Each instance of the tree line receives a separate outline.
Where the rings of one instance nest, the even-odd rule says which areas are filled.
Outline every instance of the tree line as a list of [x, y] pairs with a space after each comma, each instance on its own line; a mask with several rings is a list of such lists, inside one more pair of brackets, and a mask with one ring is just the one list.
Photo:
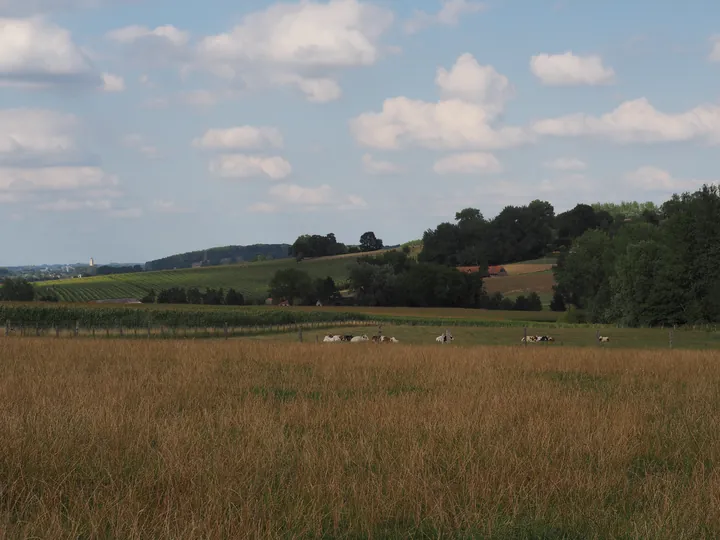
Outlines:
[[245, 299], [243, 295], [232, 288], [228, 289], [226, 293], [223, 288], [214, 289], [209, 287], [203, 291], [196, 287], [187, 288], [175, 287], [161, 290], [157, 295], [152, 288], [146, 296], [141, 299], [142, 303], [172, 304], [221, 305], [225, 305], [240, 306], [245, 305]]
[[589, 320], [596, 322], [620, 323], [630, 326], [647, 326], [715, 323], [720, 321], [720, 187], [706, 185], [695, 192], [674, 196], [654, 211], [643, 211], [643, 220], [626, 222], [619, 228], [595, 228], [586, 231], [574, 241], [570, 250], [561, 255], [555, 268], [556, 295], [585, 312]]
[[377, 238], [374, 232], [369, 231], [362, 234], [357, 245], [347, 245], [337, 241], [335, 234], [331, 233], [324, 235], [311, 235], [305, 234], [298, 237], [288, 250], [289, 255], [296, 258], [299, 261], [305, 258], [313, 258], [340, 255], [350, 253], [370, 252], [380, 250], [384, 248], [382, 239]]

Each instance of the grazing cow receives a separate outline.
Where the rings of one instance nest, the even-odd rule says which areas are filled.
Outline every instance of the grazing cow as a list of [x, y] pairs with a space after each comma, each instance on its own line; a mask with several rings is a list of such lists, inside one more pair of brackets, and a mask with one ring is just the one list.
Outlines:
[[378, 340], [382, 343], [396, 343], [400, 341], [395, 338], [396, 337], [383, 336]]
[[394, 337], [390, 337], [388, 341], [392, 343], [397, 343], [400, 341]]
[[335, 342], [340, 341], [340, 336], [326, 335], [323, 340], [325, 342]]
[[551, 342], [555, 340], [550, 336], [542, 335], [544, 336], [535, 336], [536, 340], [536, 341], [547, 342]]
[[369, 339], [367, 335], [362, 335], [364, 336], [356, 336], [351, 339], [351, 342], [362, 342], [369, 341]]
[[337, 336], [339, 337], [341, 341], [346, 341], [348, 342], [352, 340], [353, 336], [354, 335], [343, 335], [341, 336]]
[[454, 340], [454, 337], [448, 332], [436, 337], [436, 342], [442, 343], [446, 343]]
[[598, 341], [603, 342], [609, 342], [610, 340], [611, 339], [607, 336], [598, 336]]
[[381, 342], [382, 339], [381, 336], [375, 335], [373, 335], [372, 338], [371, 337], [373, 343], [377, 343]]
[[537, 336], [533, 336], [532, 335], [525, 337], [521, 338], [521, 342], [525, 343], [526, 342], [536, 342], [537, 340]]

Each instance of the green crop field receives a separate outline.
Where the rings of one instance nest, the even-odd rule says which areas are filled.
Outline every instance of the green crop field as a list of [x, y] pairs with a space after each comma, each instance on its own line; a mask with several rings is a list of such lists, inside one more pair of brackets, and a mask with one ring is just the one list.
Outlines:
[[307, 271], [313, 278], [330, 276], [337, 281], [346, 280], [348, 273], [348, 265], [353, 263], [355, 256], [330, 257], [297, 263], [294, 259], [286, 259], [271, 261], [202, 268], [147, 272], [40, 282], [35, 285], [40, 291], [49, 288], [55, 291], [61, 300], [67, 302], [87, 302], [97, 300], [125, 298], [141, 298], [151, 289], [157, 291], [173, 287], [192, 288], [234, 288], [248, 299], [264, 299], [267, 295], [268, 284], [273, 274], [280, 268], [297, 267]]

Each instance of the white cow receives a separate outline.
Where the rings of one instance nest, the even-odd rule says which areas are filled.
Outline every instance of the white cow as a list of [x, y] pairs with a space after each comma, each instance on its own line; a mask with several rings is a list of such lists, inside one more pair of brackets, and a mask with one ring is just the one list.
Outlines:
[[326, 342], [337, 342], [341, 341], [341, 339], [339, 335], [333, 335], [335, 336], [327, 335], [326, 334], [323, 341]]
[[444, 333], [436, 338], [436, 342], [443, 343], [451, 341], [455, 340], [454, 339], [454, 337], [448, 332], [448, 334]]
[[369, 339], [367, 335], [364, 335], [360, 336], [356, 336], [351, 339], [351, 342], [362, 342], [369, 341]]
[[598, 340], [601, 342], [609, 342], [610, 340], [611, 339], [607, 336], [598, 336]]

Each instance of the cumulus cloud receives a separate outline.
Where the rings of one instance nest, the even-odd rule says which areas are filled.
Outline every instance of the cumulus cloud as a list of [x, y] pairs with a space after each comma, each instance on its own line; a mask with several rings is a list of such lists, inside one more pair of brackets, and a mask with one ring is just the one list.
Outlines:
[[692, 191], [698, 189], [705, 183], [713, 183], [695, 179], [681, 179], [673, 177], [668, 171], [652, 166], [642, 166], [636, 170], [626, 174], [625, 179], [631, 186], [645, 191], [656, 192], [677, 192]]
[[711, 37], [712, 47], [709, 57], [709, 60], [713, 62], [720, 62], [720, 35], [716, 36]]
[[155, 200], [152, 205], [154, 210], [159, 213], [176, 214], [184, 213], [188, 213], [190, 211], [188, 209], [178, 205], [175, 201], [169, 200]]
[[40, 88], [58, 84], [91, 84], [95, 86], [103, 82], [101, 77], [94, 71], [88, 58], [73, 41], [70, 32], [41, 18], [17, 19], [0, 18], [0, 85], [8, 85]]
[[534, 132], [542, 135], [563, 136], [594, 136], [621, 143], [645, 143], [698, 140], [704, 140], [712, 144], [720, 144], [720, 106], [712, 105], [702, 105], [683, 113], [662, 113], [655, 108], [644, 98], [623, 103], [611, 112], [598, 117], [579, 113], [536, 122], [533, 127]]
[[189, 41], [189, 33], [181, 30], [172, 25], [159, 26], [154, 29], [150, 29], [144, 26], [132, 25], [107, 32], [106, 37], [111, 40], [119, 43], [130, 44], [149, 39], [168, 42], [176, 46], [181, 46], [186, 45]]
[[515, 92], [507, 77], [498, 73], [493, 66], [481, 66], [471, 54], [465, 53], [459, 57], [450, 71], [442, 67], [438, 68], [435, 82], [440, 90], [441, 97], [446, 100], [456, 99], [479, 105], [491, 119], [503, 111], [507, 100], [513, 97]]
[[283, 137], [278, 129], [270, 127], [257, 127], [245, 125], [243, 126], [221, 129], [208, 129], [203, 136], [194, 140], [193, 145], [198, 148], [211, 149], [256, 149], [269, 146], [277, 148], [282, 148], [283, 144]]
[[434, 165], [434, 171], [438, 174], [444, 175], [451, 174], [492, 174], [502, 172], [503, 168], [498, 159], [493, 155], [489, 153], [475, 152], [477, 153], [463, 153], [447, 156], [436, 161]]
[[30, 168], [10, 167], [0, 167], [0, 191], [40, 191], [77, 190], [83, 188], [96, 188], [106, 186], [114, 186], [118, 184], [117, 177], [108, 174], [99, 167], [87, 166], [53, 166], [49, 167]]
[[360, 145], [380, 149], [396, 149], [408, 146], [418, 146], [437, 149], [450, 149], [473, 148], [496, 149], [517, 146], [531, 140], [529, 135], [523, 128], [509, 127], [494, 128], [489, 125], [490, 115], [481, 106], [457, 100], [443, 101], [432, 103], [401, 97], [386, 99], [380, 113], [364, 113], [350, 121], [351, 131]]
[[446, 98], [437, 102], [427, 102], [402, 96], [386, 99], [380, 112], [363, 113], [350, 121], [350, 129], [359, 144], [376, 149], [396, 149], [408, 146], [416, 146], [439, 149], [498, 149], [516, 146], [530, 141], [533, 135], [525, 129], [514, 127], [493, 127], [491, 123], [503, 109], [505, 101], [512, 91], [505, 79], [491, 68], [480, 66], [471, 55], [464, 54], [450, 71], [439, 67], [435, 81]]
[[375, 64], [381, 56], [380, 39], [393, 22], [392, 11], [357, 0], [331, 0], [326, 3], [304, 0], [298, 3], [278, 3], [264, 10], [246, 15], [230, 32], [204, 37], [196, 48], [196, 67], [209, 70], [220, 77], [230, 80], [238, 79], [249, 85], [266, 84], [297, 87], [310, 101], [325, 102], [339, 98], [341, 91], [337, 81], [330, 76], [339, 68], [361, 67]]
[[115, 75], [108, 73], [102, 73], [102, 79], [103, 83], [102, 88], [105, 92], [121, 92], [125, 90], [125, 83], [123, 77]]
[[405, 23], [404, 28], [407, 33], [415, 33], [425, 28], [436, 24], [441, 25], [452, 26], [457, 25], [462, 16], [481, 12], [487, 9], [487, 5], [483, 2], [468, 0], [441, 0], [441, 9], [435, 14], [428, 14], [426, 11], [416, 10], [412, 18]]
[[530, 68], [532, 72], [543, 84], [551, 86], [603, 85], [614, 82], [615, 76], [614, 70], [603, 65], [602, 57], [596, 55], [582, 56], [575, 55], [569, 51], [562, 54], [553, 55], [543, 54], [531, 57]]
[[291, 174], [292, 168], [288, 161], [281, 157], [277, 156], [267, 157], [269, 156], [237, 154], [224, 154], [210, 160], [209, 168], [210, 172], [220, 177], [227, 178], [250, 178], [264, 176], [274, 180], [279, 180], [286, 177]]
[[248, 208], [249, 211], [255, 213], [274, 213], [278, 211], [279, 207], [273, 204], [264, 202], [259, 202], [251, 205]]
[[338, 192], [328, 184], [324, 184], [317, 187], [307, 187], [291, 184], [279, 184], [271, 188], [268, 193], [273, 202], [261, 202], [253, 205], [249, 208], [255, 212], [274, 212], [284, 209], [298, 209], [308, 211], [316, 210], [322, 208], [332, 208], [338, 210], [347, 210], [365, 208], [367, 204], [362, 197], [353, 194], [345, 195]]
[[63, 198], [56, 201], [48, 202], [37, 205], [35, 209], [42, 211], [47, 211], [66, 212], [84, 210], [110, 210], [112, 206], [111, 202], [107, 200], [72, 200]]
[[395, 174], [405, 171], [404, 167], [388, 161], [377, 160], [370, 154], [363, 154], [362, 160], [365, 172], [369, 174], [379, 175], [388, 174]]
[[133, 133], [125, 136], [122, 141], [125, 146], [136, 150], [147, 158], [157, 158], [159, 153], [157, 148], [147, 142], [145, 137], [137, 133]]
[[585, 162], [576, 158], [559, 158], [543, 163], [544, 168], [566, 171], [579, 170], [583, 170], [587, 167]]
[[0, 163], [13, 162], [27, 158], [38, 159], [45, 157], [59, 157], [75, 150], [74, 132], [77, 126], [77, 120], [73, 115], [63, 114], [48, 110], [38, 109], [7, 109], [0, 111]]

